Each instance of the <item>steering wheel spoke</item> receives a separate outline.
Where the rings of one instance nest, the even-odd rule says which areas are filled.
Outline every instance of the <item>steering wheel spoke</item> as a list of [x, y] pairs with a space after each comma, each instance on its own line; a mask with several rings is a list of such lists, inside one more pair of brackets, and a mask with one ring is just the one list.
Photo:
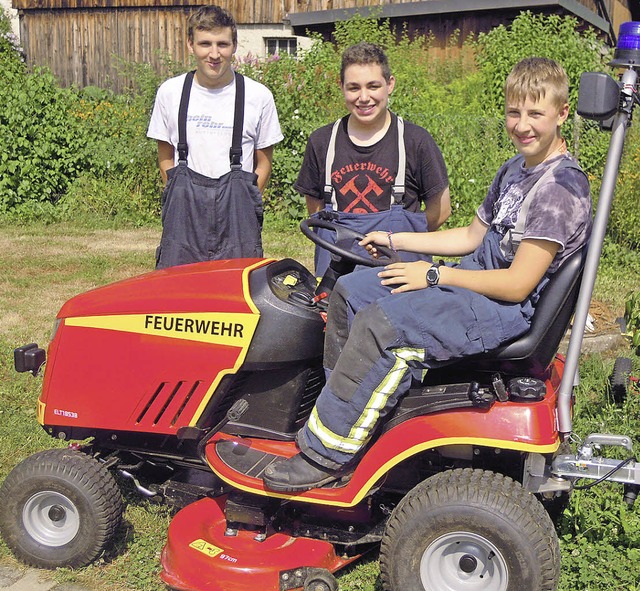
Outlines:
[[[304, 235], [317, 245], [340, 257], [359, 265], [371, 267], [384, 266], [390, 263], [397, 262], [401, 260], [397, 252], [387, 247], [376, 245], [376, 250], [382, 255], [381, 259], [363, 255], [355, 250], [359, 242], [363, 239], [365, 235], [337, 222], [318, 218], [309, 218], [301, 222], [300, 227]], [[336, 236], [335, 243], [325, 239], [312, 229], [321, 228], [335, 232]]]

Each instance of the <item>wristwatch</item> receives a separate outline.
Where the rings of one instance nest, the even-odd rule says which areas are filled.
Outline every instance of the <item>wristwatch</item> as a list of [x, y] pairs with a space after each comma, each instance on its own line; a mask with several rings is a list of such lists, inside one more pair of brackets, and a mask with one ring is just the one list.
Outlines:
[[440, 262], [436, 262], [430, 267], [426, 273], [426, 280], [429, 287], [438, 285], [440, 278], [440, 272], [439, 268], [441, 264]]

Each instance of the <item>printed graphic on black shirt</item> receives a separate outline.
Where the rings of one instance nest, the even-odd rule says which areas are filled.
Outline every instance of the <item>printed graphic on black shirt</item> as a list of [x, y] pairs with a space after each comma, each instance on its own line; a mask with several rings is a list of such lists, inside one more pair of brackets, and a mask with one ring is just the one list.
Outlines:
[[372, 213], [389, 209], [392, 186], [395, 180], [395, 175], [390, 172], [388, 168], [371, 161], [366, 162], [358, 162], [346, 165], [337, 170], [332, 170], [332, 184], [336, 189], [336, 197], [339, 211], [361, 214]]
[[391, 206], [393, 185], [396, 179], [398, 167], [397, 128], [393, 124], [383, 139], [372, 146], [356, 146], [344, 135], [340, 134], [337, 139], [336, 152], [331, 172], [331, 180], [339, 210], [349, 213], [364, 214], [388, 210]]

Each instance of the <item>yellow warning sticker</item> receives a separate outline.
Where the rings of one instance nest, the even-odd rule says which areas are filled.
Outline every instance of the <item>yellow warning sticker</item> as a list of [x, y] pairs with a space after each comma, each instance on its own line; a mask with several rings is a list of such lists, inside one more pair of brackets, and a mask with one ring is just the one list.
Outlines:
[[222, 549], [211, 544], [202, 539], [197, 539], [189, 544], [189, 547], [193, 548], [198, 551], [212, 558], [216, 557], [224, 551]]

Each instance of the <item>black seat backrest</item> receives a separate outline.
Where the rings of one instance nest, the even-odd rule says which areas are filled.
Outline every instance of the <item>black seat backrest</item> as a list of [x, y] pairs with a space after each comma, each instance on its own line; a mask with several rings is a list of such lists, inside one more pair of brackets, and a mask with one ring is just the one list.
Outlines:
[[447, 369], [473, 370], [477, 369], [504, 373], [512, 375], [526, 375], [534, 377], [542, 377], [553, 359], [560, 343], [568, 327], [577, 302], [586, 252], [584, 248], [571, 255], [553, 275], [542, 292], [534, 313], [529, 331], [517, 339], [489, 352], [457, 361], [454, 366], [448, 366]]

